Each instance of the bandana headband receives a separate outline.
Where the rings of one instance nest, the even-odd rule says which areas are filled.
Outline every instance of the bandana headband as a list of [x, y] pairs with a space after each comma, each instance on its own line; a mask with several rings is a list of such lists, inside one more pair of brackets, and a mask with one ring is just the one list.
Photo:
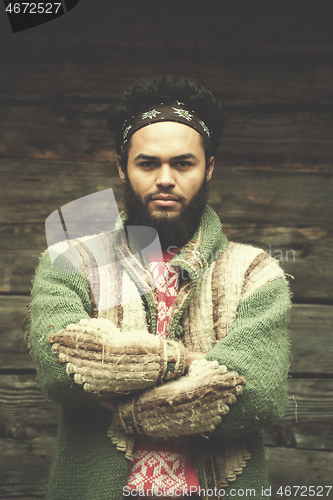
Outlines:
[[209, 147], [211, 147], [210, 132], [208, 128], [196, 112], [187, 110], [182, 102], [176, 101], [172, 103], [162, 103], [149, 107], [146, 111], [138, 113], [131, 118], [125, 121], [123, 127], [123, 146], [127, 142], [132, 135], [139, 129], [154, 123], [166, 121], [171, 121], [185, 124], [196, 130], [206, 141]]

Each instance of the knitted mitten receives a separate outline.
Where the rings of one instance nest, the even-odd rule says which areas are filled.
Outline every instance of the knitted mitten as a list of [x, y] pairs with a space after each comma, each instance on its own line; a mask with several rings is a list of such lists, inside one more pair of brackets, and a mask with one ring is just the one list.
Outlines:
[[229, 405], [234, 404], [237, 396], [242, 394], [242, 386], [247, 382], [235, 372], [227, 372], [226, 366], [220, 366], [217, 361], [208, 361], [204, 359], [192, 362], [188, 374], [175, 381], [171, 381], [154, 388], [145, 390], [142, 394], [137, 397], [126, 398], [117, 401], [115, 407], [118, 425], [125, 434], [139, 433], [151, 436], [169, 437], [184, 435], [199, 434], [214, 430], [217, 424], [221, 423], [221, 416], [229, 413]]
[[78, 384], [82, 384], [85, 391], [107, 396], [111, 393], [126, 393], [136, 390], [142, 390], [163, 381], [178, 377], [184, 373], [185, 365], [185, 349], [181, 343], [173, 340], [164, 340], [145, 331], [137, 331], [129, 333], [123, 333], [108, 319], [98, 319], [82, 320], [77, 324], [69, 324], [67, 328], [49, 336], [49, 342], [53, 344], [52, 351], [59, 355], [59, 361], [67, 364], [66, 370], [68, 374], [74, 374], [74, 381]]

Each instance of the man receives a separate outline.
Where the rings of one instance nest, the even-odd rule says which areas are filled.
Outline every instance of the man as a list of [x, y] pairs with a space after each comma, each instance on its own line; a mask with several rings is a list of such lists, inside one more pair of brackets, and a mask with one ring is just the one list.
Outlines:
[[[222, 133], [224, 113], [221, 103], [199, 84], [176, 77], [149, 77], [130, 88], [110, 111], [108, 126], [116, 135], [119, 174], [125, 188], [125, 210], [120, 219], [127, 226], [147, 226], [157, 230], [163, 251], [163, 261], [150, 254], [146, 265], [138, 260], [123, 244], [117, 232], [101, 236], [100, 252], [114, 252], [123, 264], [121, 271], [112, 274], [98, 264], [98, 258], [86, 248], [84, 238], [77, 240], [74, 252], [84, 263], [81, 273], [70, 272], [70, 264], [63, 259], [63, 269], [52, 267], [49, 251], [44, 253], [32, 288], [30, 343], [41, 387], [50, 399], [62, 404], [62, 414], [48, 489], [48, 499], [117, 500], [131, 496], [138, 498], [221, 498], [225, 496], [256, 498], [266, 498], [264, 491], [268, 487], [261, 431], [282, 417], [287, 401], [287, 375], [289, 355], [287, 328], [290, 294], [284, 275], [277, 262], [261, 249], [227, 241], [217, 215], [207, 204], [209, 182], [214, 171], [214, 157]], [[145, 290], [131, 301], [102, 309], [100, 305], [109, 294], [124, 293], [130, 288]], [[148, 285], [152, 276], [157, 288]]]

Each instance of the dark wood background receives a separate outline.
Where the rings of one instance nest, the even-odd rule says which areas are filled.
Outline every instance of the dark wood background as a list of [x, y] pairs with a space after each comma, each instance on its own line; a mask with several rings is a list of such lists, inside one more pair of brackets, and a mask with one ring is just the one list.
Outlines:
[[224, 101], [227, 112], [226, 128], [213, 177], [210, 204], [218, 212], [229, 239], [263, 247], [279, 260], [290, 278], [294, 299], [290, 325], [293, 357], [290, 368], [290, 403], [285, 417], [266, 436], [269, 475], [274, 499], [285, 498], [276, 494], [279, 486], [327, 486], [333, 484], [333, 335], [333, 229], [332, 224], [333, 202], [332, 154], [333, 124], [333, 42], [331, 17], [325, 3], [291, 3], [283, 8], [279, 2], [269, 2], [272, 11], [253, 2], [209, 2], [171, 1], [121, 2], [81, 0], [77, 7], [59, 20], [13, 35], [6, 17], [0, 18], [0, 172], [0, 250], [0, 498], [32, 500], [43, 498], [60, 408], [45, 400], [36, 383], [34, 367], [26, 348], [24, 321], [31, 283], [40, 253], [46, 248], [44, 221], [51, 212], [72, 200], [112, 186], [121, 209], [121, 185], [117, 175], [114, 140], [107, 131], [105, 110], [115, 97], [137, 78], [150, 74], [173, 73], [198, 80]]

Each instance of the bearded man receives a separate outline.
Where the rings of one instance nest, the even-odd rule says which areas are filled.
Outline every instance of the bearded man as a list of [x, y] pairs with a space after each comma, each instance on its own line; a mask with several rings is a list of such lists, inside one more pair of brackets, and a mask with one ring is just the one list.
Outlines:
[[[84, 261], [81, 273], [70, 272], [71, 263], [62, 255], [62, 269], [53, 265], [48, 250], [42, 257], [32, 289], [30, 343], [41, 387], [50, 399], [62, 405], [62, 413], [46, 499], [117, 500], [128, 497], [145, 498], [189, 498], [216, 499], [227, 496], [263, 499], [268, 488], [262, 431], [282, 417], [287, 401], [287, 374], [289, 359], [287, 324], [290, 305], [290, 293], [285, 277], [276, 260], [261, 249], [228, 241], [222, 231], [219, 217], [207, 204], [209, 183], [214, 169], [214, 157], [223, 129], [224, 113], [222, 104], [198, 83], [177, 77], [150, 77], [130, 87], [109, 111], [108, 127], [116, 136], [119, 175], [125, 187], [124, 204], [120, 222], [127, 227], [144, 226], [157, 230], [162, 249], [162, 260], [151, 254], [148, 262], [140, 261], [115, 232], [100, 237], [96, 254], [87, 248], [85, 238], [78, 238], [73, 252]], [[122, 266], [111, 272], [99, 264], [100, 254], [117, 254]], [[118, 293], [123, 298], [129, 289], [137, 291], [132, 300], [108, 307], [100, 306], [106, 298]]]

